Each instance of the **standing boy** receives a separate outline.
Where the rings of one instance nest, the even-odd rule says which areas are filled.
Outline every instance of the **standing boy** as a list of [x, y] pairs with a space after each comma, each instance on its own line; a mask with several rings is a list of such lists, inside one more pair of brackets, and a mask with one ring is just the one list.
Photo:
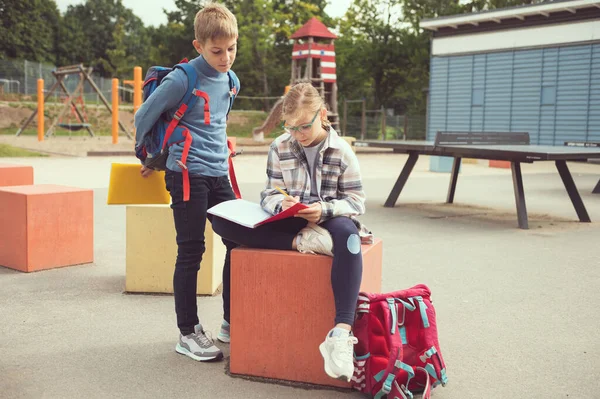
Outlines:
[[[176, 351], [198, 361], [218, 360], [223, 358], [223, 354], [206, 335], [198, 319], [196, 298], [197, 286], [197, 276], [205, 247], [204, 234], [207, 216], [207, 209], [221, 202], [235, 199], [228, 177], [228, 152], [226, 129], [226, 121], [231, 99], [230, 74], [235, 84], [235, 88], [239, 93], [239, 81], [230, 69], [236, 57], [238, 30], [236, 18], [227, 8], [219, 4], [213, 3], [205, 6], [194, 18], [195, 38], [193, 45], [200, 56], [190, 61], [197, 73], [203, 98], [199, 98], [194, 107], [187, 110], [179, 125], [189, 130], [192, 140], [187, 157], [184, 149], [185, 143], [176, 143], [170, 146], [165, 177], [166, 186], [171, 195], [178, 250], [173, 281], [177, 325], [180, 331], [179, 341], [176, 346]], [[138, 110], [135, 116], [136, 138], [137, 143], [165, 111], [171, 118], [187, 90], [188, 80], [183, 70], [176, 69], [165, 77], [159, 86]], [[227, 249], [223, 273], [223, 301], [224, 319], [218, 337], [222, 342], [229, 342], [229, 324], [230, 252], [237, 244], [224, 240]], [[153, 171], [143, 166], [140, 173], [146, 177]], [[208, 121], [205, 109], [206, 101], [209, 105]], [[183, 195], [189, 188], [189, 200]]]

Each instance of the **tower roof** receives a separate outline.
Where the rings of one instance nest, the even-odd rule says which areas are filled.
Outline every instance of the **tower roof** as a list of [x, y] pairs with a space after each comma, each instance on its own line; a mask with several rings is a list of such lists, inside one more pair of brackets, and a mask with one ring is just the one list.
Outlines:
[[316, 17], [312, 17], [309, 21], [304, 24], [299, 30], [292, 34], [291, 39], [297, 39], [307, 37], [315, 37], [324, 38], [337, 39], [337, 36], [328, 30], [328, 28], [320, 21]]

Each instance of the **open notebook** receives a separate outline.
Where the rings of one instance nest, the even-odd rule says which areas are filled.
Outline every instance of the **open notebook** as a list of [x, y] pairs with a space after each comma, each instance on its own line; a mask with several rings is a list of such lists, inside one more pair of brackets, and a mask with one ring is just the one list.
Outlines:
[[255, 228], [261, 225], [283, 219], [293, 217], [299, 210], [308, 208], [309, 206], [299, 203], [276, 215], [272, 215], [264, 210], [260, 205], [252, 202], [241, 199], [236, 199], [223, 202], [207, 210], [207, 212], [213, 215], [221, 217], [243, 226], [251, 228]]
[[140, 175], [141, 164], [136, 164], [112, 163], [111, 167], [107, 201], [108, 205], [121, 204], [170, 204], [170, 196], [165, 186], [164, 171], [158, 172], [156, 171], [145, 178]]

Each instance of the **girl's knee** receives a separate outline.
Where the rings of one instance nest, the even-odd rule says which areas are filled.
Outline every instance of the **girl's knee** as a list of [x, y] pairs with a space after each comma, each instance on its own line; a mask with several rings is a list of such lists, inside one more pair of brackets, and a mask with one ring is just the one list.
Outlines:
[[328, 229], [332, 237], [334, 244], [334, 251], [337, 249], [342, 249], [349, 252], [354, 255], [361, 253], [361, 241], [357, 227], [351, 219], [347, 217], [338, 217], [331, 221]]

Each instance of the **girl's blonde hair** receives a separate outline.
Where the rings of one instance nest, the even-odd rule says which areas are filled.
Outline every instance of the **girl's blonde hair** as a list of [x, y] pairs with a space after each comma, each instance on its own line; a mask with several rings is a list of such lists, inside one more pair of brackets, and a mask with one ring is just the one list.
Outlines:
[[[286, 121], [286, 124], [293, 124], [305, 113], [313, 114], [322, 108], [326, 108], [322, 98], [316, 88], [311, 83], [298, 83], [290, 88], [290, 89], [284, 98], [282, 108], [282, 120]], [[321, 126], [328, 131], [331, 125], [326, 116], [325, 119], [321, 119]]]

